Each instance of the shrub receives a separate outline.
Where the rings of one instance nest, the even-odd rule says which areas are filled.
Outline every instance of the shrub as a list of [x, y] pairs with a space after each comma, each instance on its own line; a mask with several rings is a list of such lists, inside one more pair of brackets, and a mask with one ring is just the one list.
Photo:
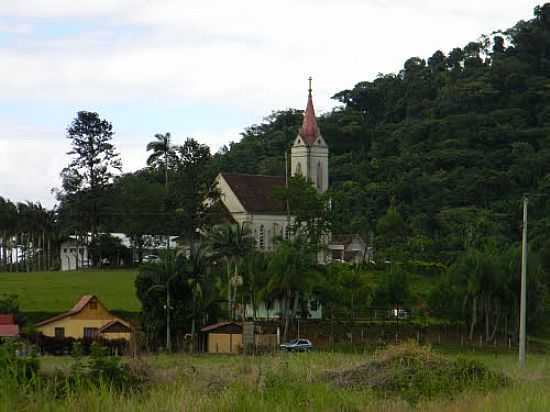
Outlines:
[[102, 346], [96, 342], [92, 343], [90, 347], [90, 355], [86, 357], [83, 356], [86, 350], [85, 346], [78, 342], [73, 345], [73, 354], [74, 360], [69, 374], [66, 378], [66, 383], [69, 388], [73, 388], [81, 386], [99, 387], [104, 385], [117, 390], [125, 390], [134, 388], [143, 384], [147, 381], [148, 377], [144, 368], [140, 368], [136, 367], [130, 368], [127, 364], [123, 363], [121, 358], [117, 356], [111, 356], [109, 353], [109, 348]]
[[21, 384], [29, 382], [37, 373], [39, 369], [39, 361], [34, 356], [28, 357], [18, 356], [17, 353], [18, 346], [16, 343], [8, 342], [0, 346], [0, 386], [10, 383]]
[[481, 363], [477, 361], [459, 359], [454, 362], [432, 352], [429, 347], [421, 347], [412, 342], [404, 345], [392, 346], [380, 354], [375, 360], [354, 368], [342, 371], [337, 371], [326, 374], [325, 378], [338, 387], [361, 389], [367, 388], [383, 394], [396, 395], [412, 403], [441, 396], [453, 397], [467, 389], [487, 390], [501, 386], [507, 383], [507, 378], [503, 375], [491, 371]]

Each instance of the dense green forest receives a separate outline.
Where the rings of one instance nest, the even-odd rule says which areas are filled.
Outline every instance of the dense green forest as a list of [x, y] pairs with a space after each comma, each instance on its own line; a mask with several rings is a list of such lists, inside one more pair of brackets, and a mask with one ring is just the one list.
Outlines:
[[[512, 28], [486, 36], [445, 53], [437, 50], [429, 59], [414, 57], [407, 59], [398, 74], [380, 74], [375, 80], [357, 83], [353, 88], [336, 93], [333, 97], [340, 105], [319, 119], [319, 126], [330, 147], [330, 165], [331, 185], [336, 206], [337, 230], [344, 232], [376, 233], [376, 223], [393, 205], [405, 222], [404, 234], [410, 242], [421, 244], [423, 254], [452, 260], [454, 253], [477, 243], [486, 236], [497, 236], [513, 243], [520, 238], [521, 200], [523, 193], [547, 194], [550, 184], [550, 4], [535, 8], [533, 20], [519, 22]], [[296, 135], [301, 119], [301, 111], [291, 110], [271, 114], [262, 124], [247, 128], [240, 142], [232, 144], [215, 157], [217, 167], [223, 171], [272, 174], [284, 174], [284, 152]], [[530, 238], [537, 243], [543, 242], [550, 226], [550, 203], [546, 196], [533, 196], [530, 201]]]

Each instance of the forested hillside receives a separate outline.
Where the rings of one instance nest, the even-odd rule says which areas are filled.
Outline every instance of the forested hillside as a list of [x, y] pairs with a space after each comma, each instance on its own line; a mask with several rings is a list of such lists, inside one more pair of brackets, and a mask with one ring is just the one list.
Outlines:
[[[414, 57], [407, 59], [400, 73], [379, 75], [375, 80], [361, 82], [334, 95], [339, 107], [321, 117], [318, 124], [331, 149], [330, 170], [338, 231], [372, 233], [381, 243], [388, 233], [377, 233], [377, 222], [390, 211], [402, 224], [395, 232], [414, 249], [425, 255], [452, 258], [456, 252], [477, 244], [488, 236], [512, 242], [519, 240], [521, 217], [521, 200], [523, 193], [550, 195], [550, 4], [535, 8], [533, 20], [518, 22], [513, 28], [489, 35], [447, 52], [437, 51], [429, 58]], [[261, 124], [247, 128], [240, 142], [235, 143], [214, 158], [222, 171], [274, 174], [284, 174], [284, 152], [295, 136], [301, 121], [301, 111], [274, 112]], [[545, 196], [533, 196], [530, 201], [530, 238], [541, 246], [550, 227], [550, 200]]]

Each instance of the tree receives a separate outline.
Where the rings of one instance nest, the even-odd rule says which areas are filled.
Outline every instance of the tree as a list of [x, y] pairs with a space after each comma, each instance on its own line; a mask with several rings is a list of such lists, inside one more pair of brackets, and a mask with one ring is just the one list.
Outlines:
[[197, 346], [197, 328], [206, 322], [208, 315], [215, 315], [217, 311], [218, 296], [217, 281], [214, 270], [212, 270], [212, 255], [206, 246], [199, 244], [194, 244], [189, 251], [189, 253], [180, 255], [181, 274], [189, 287], [192, 295], [191, 308], [191, 330], [192, 350], [195, 351]]
[[78, 213], [86, 216], [88, 227], [94, 239], [98, 231], [100, 211], [100, 206], [107, 187], [111, 183], [116, 171], [120, 171], [122, 166], [119, 156], [111, 142], [113, 134], [112, 125], [106, 120], [101, 119], [97, 113], [84, 111], [80, 111], [67, 130], [67, 138], [71, 140], [72, 150], [66, 153], [73, 157], [70, 164], [61, 172], [63, 191], [60, 195], [60, 201], [73, 203]]
[[297, 311], [300, 297], [304, 297], [313, 290], [313, 286], [318, 275], [317, 266], [317, 249], [310, 244], [303, 236], [298, 236], [291, 240], [281, 240], [277, 245], [268, 263], [268, 271], [271, 275], [266, 288], [265, 296], [279, 299], [283, 311], [282, 316], [284, 320], [283, 339], [287, 340], [290, 321], [295, 318]]
[[235, 317], [235, 300], [238, 287], [242, 284], [241, 265], [244, 258], [253, 250], [254, 242], [250, 229], [246, 226], [237, 224], [227, 224], [215, 226], [207, 235], [206, 239], [215, 259], [224, 259], [226, 270], [228, 315], [232, 319]]
[[252, 316], [253, 320], [256, 320], [258, 303], [262, 298], [270, 276], [268, 270], [269, 256], [265, 253], [253, 250], [245, 256], [241, 264], [241, 271], [243, 279], [243, 292], [250, 302], [252, 309]]
[[278, 199], [287, 202], [289, 213], [292, 217], [290, 227], [291, 235], [296, 236], [301, 235], [311, 244], [320, 249], [323, 237], [330, 231], [331, 223], [331, 212], [328, 206], [329, 200], [327, 195], [319, 193], [311, 183], [307, 181], [303, 176], [295, 176], [290, 178], [287, 187], [275, 188], [273, 196]]
[[156, 168], [164, 170], [164, 182], [166, 189], [168, 186], [168, 176], [171, 163], [173, 163], [175, 159], [175, 153], [171, 141], [171, 136], [169, 132], [164, 134], [155, 134], [154, 136], [156, 140], [149, 142], [146, 147], [147, 152], [152, 151], [147, 160], [147, 165]]
[[170, 213], [165, 209], [167, 193], [163, 185], [155, 180], [147, 169], [124, 175], [115, 181], [111, 199], [115, 213], [115, 217], [109, 225], [115, 232], [121, 232], [126, 234], [130, 237], [133, 247], [137, 248], [138, 262], [142, 262], [145, 235], [161, 234], [170, 235]]
[[163, 328], [165, 332], [165, 345], [168, 352], [172, 351], [172, 331], [179, 322], [173, 322], [173, 313], [179, 313], [181, 319], [184, 308], [185, 297], [191, 294], [181, 276], [181, 266], [179, 267], [176, 252], [172, 250], [167, 250], [160, 254], [160, 263], [151, 263], [141, 266], [135, 282], [137, 295], [142, 304], [142, 311], [144, 331], [150, 347], [154, 346]]
[[216, 207], [218, 206], [219, 194], [215, 185], [215, 172], [210, 168], [212, 159], [209, 147], [199, 143], [195, 139], [187, 138], [183, 145], [175, 147], [175, 171], [174, 178], [169, 187], [167, 203], [167, 210], [173, 212], [173, 217], [171, 223], [172, 230], [176, 231], [180, 236], [190, 243], [196, 242], [200, 232], [204, 230], [216, 220]]

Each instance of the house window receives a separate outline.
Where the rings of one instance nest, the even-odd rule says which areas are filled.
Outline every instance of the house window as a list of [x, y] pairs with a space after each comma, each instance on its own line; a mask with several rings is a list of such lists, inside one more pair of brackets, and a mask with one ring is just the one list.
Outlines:
[[279, 224], [277, 223], [273, 223], [273, 239], [275, 239], [278, 235], [279, 237], [281, 232], [282, 234], [282, 232], [279, 228]]
[[88, 327], [84, 327], [84, 338], [94, 338], [98, 336], [98, 328]]
[[288, 240], [290, 236], [290, 225], [287, 225], [285, 228], [285, 239]]
[[264, 225], [260, 225], [259, 232], [259, 246], [261, 250], [265, 249], [265, 234]]
[[54, 334], [56, 338], [64, 338], [65, 336], [65, 328], [63, 327], [56, 327], [54, 330]]
[[301, 163], [298, 163], [296, 169], [296, 175], [302, 175], [302, 172]]
[[67, 253], [67, 248], [64, 248], [63, 251], [65, 253]]

